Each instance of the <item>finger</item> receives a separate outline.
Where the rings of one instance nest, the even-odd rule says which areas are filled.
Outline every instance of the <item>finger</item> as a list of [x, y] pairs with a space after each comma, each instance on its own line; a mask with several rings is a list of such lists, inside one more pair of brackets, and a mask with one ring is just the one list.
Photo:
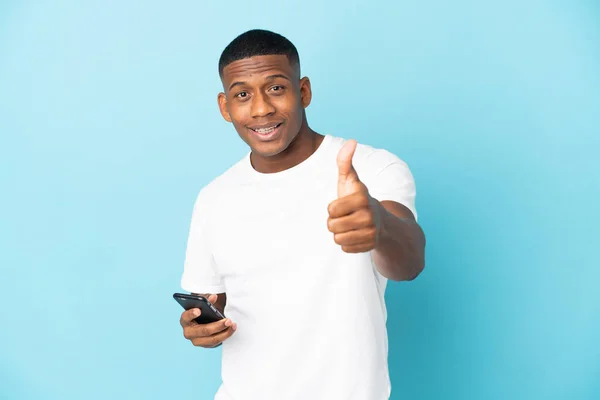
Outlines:
[[354, 140], [349, 140], [342, 147], [339, 152], [337, 158], [337, 162], [339, 173], [339, 178], [340, 182], [346, 182], [349, 180], [358, 180], [358, 176], [353, 166], [352, 161], [355, 151], [357, 147], [357, 142]]
[[233, 322], [227, 318], [216, 322], [205, 324], [200, 324], [188, 325], [184, 330], [184, 336], [188, 339], [192, 339], [202, 337], [207, 337], [216, 334], [225, 330], [233, 325]]
[[373, 214], [368, 209], [364, 208], [342, 217], [333, 218], [329, 217], [327, 222], [328, 230], [333, 233], [340, 233], [360, 229], [367, 228], [374, 225], [374, 221]]
[[342, 246], [342, 250], [347, 253], [362, 253], [367, 252], [373, 250], [375, 244], [371, 243], [361, 243], [363, 244], [359, 244], [347, 246]]
[[376, 229], [377, 228], [373, 227], [341, 233], [334, 234], [334, 240], [336, 244], [343, 246], [353, 246], [368, 243], [375, 243], [376, 239]]
[[180, 321], [181, 326], [184, 327], [195, 324], [197, 323], [193, 320], [199, 316], [200, 316], [201, 312], [201, 310], [197, 308], [193, 308], [195, 309], [190, 309], [185, 311], [181, 314]]
[[216, 303], [218, 299], [218, 295], [216, 294], [210, 294], [212, 295], [208, 295], [207, 299], [210, 303], [214, 304]]
[[196, 338], [190, 341], [196, 346], [205, 347], [216, 347], [227, 339], [232, 336], [236, 329], [232, 326], [226, 330], [214, 335], [207, 337]]
[[329, 204], [328, 209], [329, 216], [332, 218], [337, 218], [348, 215], [360, 209], [369, 207], [369, 198], [366, 193], [361, 191], [349, 195], [335, 200]]

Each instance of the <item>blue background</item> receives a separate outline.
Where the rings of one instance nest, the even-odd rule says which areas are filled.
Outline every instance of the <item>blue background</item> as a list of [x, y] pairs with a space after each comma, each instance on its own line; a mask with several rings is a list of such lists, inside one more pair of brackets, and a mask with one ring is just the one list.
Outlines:
[[311, 2], [7, 1], [0, 2], [0, 136], [1, 221], [0, 230], [0, 399], [132, 399], [211, 398], [219, 383], [219, 352], [193, 348], [182, 336], [178, 322], [180, 308], [171, 298], [179, 283], [193, 200], [200, 188], [239, 159], [248, 150], [217, 110], [217, 60], [223, 47], [238, 34], [256, 26], [287, 35], [299, 48], [304, 73], [313, 79], [314, 100], [307, 113], [314, 129], [389, 149], [408, 162], [417, 180], [419, 216], [428, 238], [426, 271], [415, 282], [391, 283], [387, 294], [393, 399], [600, 399], [600, 312], [599, 223], [600, 5], [595, 1], [467, 1]]

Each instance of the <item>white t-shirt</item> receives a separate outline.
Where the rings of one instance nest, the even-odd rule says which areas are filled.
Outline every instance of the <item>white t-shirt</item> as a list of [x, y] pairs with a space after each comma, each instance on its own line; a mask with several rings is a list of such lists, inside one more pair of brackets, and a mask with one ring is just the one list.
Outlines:
[[[342, 251], [327, 228], [328, 205], [337, 198], [337, 154], [346, 140], [327, 135], [317, 150], [301, 164], [279, 173], [263, 174], [253, 169], [248, 155], [201, 190], [194, 208], [181, 286], [186, 291], [200, 293], [227, 293], [225, 315], [237, 323], [237, 331], [222, 345], [222, 384], [216, 395], [217, 400], [387, 400], [391, 390], [387, 365], [388, 351], [384, 294], [387, 281], [376, 269], [370, 253], [349, 254]], [[388, 151], [359, 144], [353, 159], [353, 165], [372, 196], [379, 200], [393, 200], [406, 206], [415, 214], [415, 183], [407, 164]]]

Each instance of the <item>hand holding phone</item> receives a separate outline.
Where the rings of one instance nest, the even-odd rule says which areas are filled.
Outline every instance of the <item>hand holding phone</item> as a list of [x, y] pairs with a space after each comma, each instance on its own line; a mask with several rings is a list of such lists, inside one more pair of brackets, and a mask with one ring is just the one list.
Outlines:
[[175, 293], [173, 297], [187, 310], [181, 314], [180, 323], [183, 329], [184, 337], [192, 342], [194, 346], [209, 348], [218, 347], [225, 340], [233, 335], [238, 326], [228, 318], [226, 318], [212, 305], [217, 302], [218, 295], [214, 294], [206, 297], [200, 296]]

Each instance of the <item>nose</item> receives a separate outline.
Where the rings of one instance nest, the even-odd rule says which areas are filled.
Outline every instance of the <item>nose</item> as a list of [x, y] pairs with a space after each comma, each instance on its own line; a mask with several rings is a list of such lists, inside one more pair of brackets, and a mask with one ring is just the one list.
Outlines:
[[258, 93], [260, 94], [256, 94], [252, 100], [252, 110], [251, 108], [252, 117], [256, 118], [268, 116], [274, 113], [275, 109], [269, 101], [268, 96], [262, 93]]

